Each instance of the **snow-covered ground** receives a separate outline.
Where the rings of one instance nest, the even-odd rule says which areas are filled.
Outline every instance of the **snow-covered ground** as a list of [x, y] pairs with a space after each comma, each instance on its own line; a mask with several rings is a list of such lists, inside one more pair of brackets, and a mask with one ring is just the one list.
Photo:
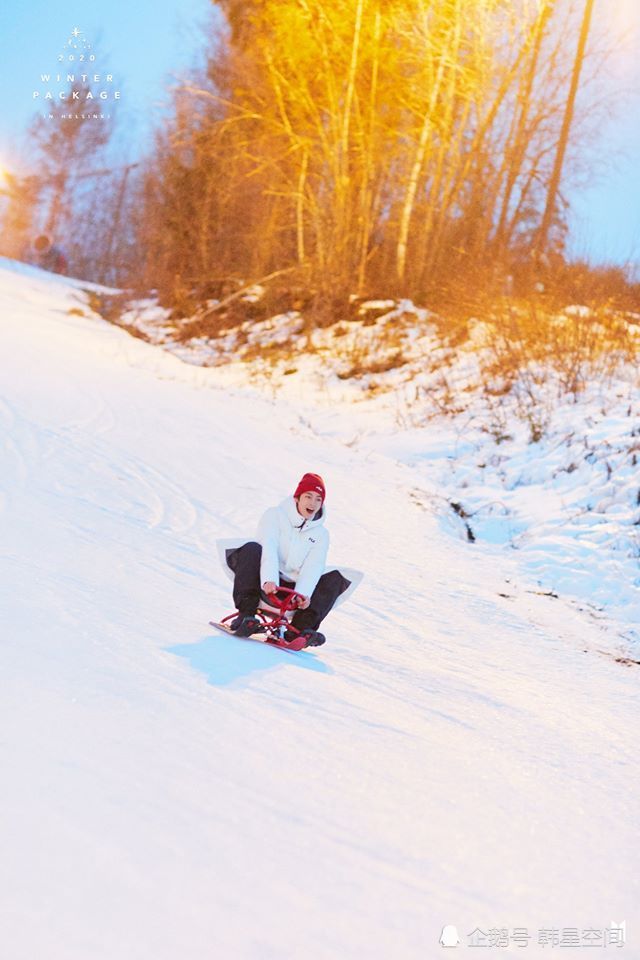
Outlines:
[[[627, 922], [622, 957], [640, 959], [640, 836], [637, 805], [640, 772], [634, 734], [638, 714], [637, 669], [614, 661], [618, 617], [633, 626], [630, 602], [600, 622], [566, 598], [545, 596], [498, 534], [471, 544], [460, 536], [462, 519], [436, 505], [454, 500], [464, 461], [429, 467], [415, 432], [389, 428], [385, 414], [328, 388], [324, 405], [310, 375], [271, 393], [235, 365], [201, 368], [137, 339], [92, 314], [78, 284], [4, 261], [0, 263], [0, 603], [2, 626], [0, 943], [10, 960], [138, 960], [422, 958], [440, 956], [442, 927], [456, 925], [463, 955], [485, 934], [488, 953], [541, 957], [551, 952], [616, 954], [614, 923]], [[213, 633], [206, 621], [230, 608], [228, 584], [215, 556], [216, 537], [253, 535], [257, 518], [309, 469], [327, 480], [331, 558], [365, 570], [365, 579], [351, 601], [329, 615], [326, 646], [296, 655]]]

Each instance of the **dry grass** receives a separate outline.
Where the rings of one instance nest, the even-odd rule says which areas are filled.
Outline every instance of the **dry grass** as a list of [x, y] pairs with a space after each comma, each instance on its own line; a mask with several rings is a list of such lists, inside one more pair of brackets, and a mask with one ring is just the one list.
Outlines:
[[345, 380], [366, 375], [385, 373], [402, 366], [408, 363], [408, 359], [403, 355], [402, 350], [398, 350], [378, 360], [373, 358], [369, 358], [363, 353], [355, 364], [337, 374], [340, 379]]
[[487, 350], [482, 369], [488, 393], [496, 396], [509, 391], [516, 380], [526, 383], [528, 378], [535, 382], [547, 368], [557, 374], [564, 392], [575, 395], [581, 393], [587, 382], [596, 379], [609, 381], [623, 365], [636, 359], [640, 350], [640, 338], [635, 333], [636, 327], [623, 313], [607, 308], [592, 310], [579, 308], [563, 313], [548, 312], [531, 303], [511, 305], [501, 313], [493, 315], [487, 322]]
[[553, 414], [554, 403], [561, 396], [571, 396], [576, 402], [589, 383], [609, 384], [627, 366], [637, 361], [640, 350], [640, 330], [626, 315], [607, 307], [595, 311], [579, 308], [559, 313], [547, 311], [531, 302], [517, 306], [512, 304], [500, 314], [492, 316], [485, 326], [486, 334], [484, 348], [479, 351], [483, 396], [487, 413], [487, 427], [499, 443], [504, 436], [503, 399], [508, 394], [515, 400], [515, 414], [528, 426], [531, 443], [539, 441], [545, 433]]

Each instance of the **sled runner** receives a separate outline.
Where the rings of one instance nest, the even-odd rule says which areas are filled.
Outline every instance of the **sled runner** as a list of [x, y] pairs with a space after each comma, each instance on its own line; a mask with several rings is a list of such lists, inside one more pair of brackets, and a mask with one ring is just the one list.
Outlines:
[[[254, 632], [245, 638], [268, 643], [281, 648], [297, 652], [309, 645], [308, 636], [296, 629], [290, 622], [288, 618], [297, 609], [299, 601], [303, 599], [302, 595], [291, 589], [284, 587], [279, 587], [267, 600], [263, 598], [257, 611], [256, 618], [259, 623]], [[230, 623], [239, 615], [236, 611], [219, 621], [208, 621], [211, 625], [233, 636], [235, 632], [231, 629]], [[291, 638], [285, 640], [285, 635]]]

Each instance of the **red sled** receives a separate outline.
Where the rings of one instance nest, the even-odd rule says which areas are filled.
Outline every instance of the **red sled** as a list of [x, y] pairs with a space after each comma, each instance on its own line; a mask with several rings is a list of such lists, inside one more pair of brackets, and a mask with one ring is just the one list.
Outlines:
[[[295, 590], [279, 586], [275, 593], [270, 594], [268, 603], [263, 599], [256, 613], [256, 618], [260, 621], [260, 625], [249, 637], [240, 639], [252, 639], [285, 649], [297, 652], [305, 648], [308, 638], [299, 632], [291, 623], [287, 615], [291, 615], [297, 609], [299, 602], [305, 598]], [[220, 622], [208, 621], [211, 625], [235, 637], [229, 623], [239, 615], [237, 611], [223, 618]], [[288, 640], [284, 639], [287, 632], [294, 639]]]

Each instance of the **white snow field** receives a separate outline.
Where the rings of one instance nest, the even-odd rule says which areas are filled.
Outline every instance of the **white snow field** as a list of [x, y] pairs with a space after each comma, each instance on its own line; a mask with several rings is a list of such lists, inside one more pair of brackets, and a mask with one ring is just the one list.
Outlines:
[[[640, 957], [640, 884], [638, 670], [599, 652], [603, 627], [561, 599], [540, 596], [520, 577], [513, 554], [496, 545], [465, 544], [413, 496], [414, 471], [361, 443], [355, 448], [306, 428], [292, 399], [273, 399], [251, 386], [225, 386], [223, 369], [191, 366], [92, 315], [79, 283], [0, 261], [0, 605], [2, 690], [0, 724], [0, 955], [7, 960], [289, 960], [415, 960], [456, 954], [438, 943], [444, 926], [455, 925], [463, 956], [478, 942], [486, 955]], [[352, 598], [326, 619], [327, 645], [297, 654], [215, 633], [207, 620], [231, 611], [229, 584], [216, 558], [216, 537], [253, 536], [260, 513], [288, 493], [307, 469], [325, 476], [332, 560], [365, 570], [365, 579]]]

